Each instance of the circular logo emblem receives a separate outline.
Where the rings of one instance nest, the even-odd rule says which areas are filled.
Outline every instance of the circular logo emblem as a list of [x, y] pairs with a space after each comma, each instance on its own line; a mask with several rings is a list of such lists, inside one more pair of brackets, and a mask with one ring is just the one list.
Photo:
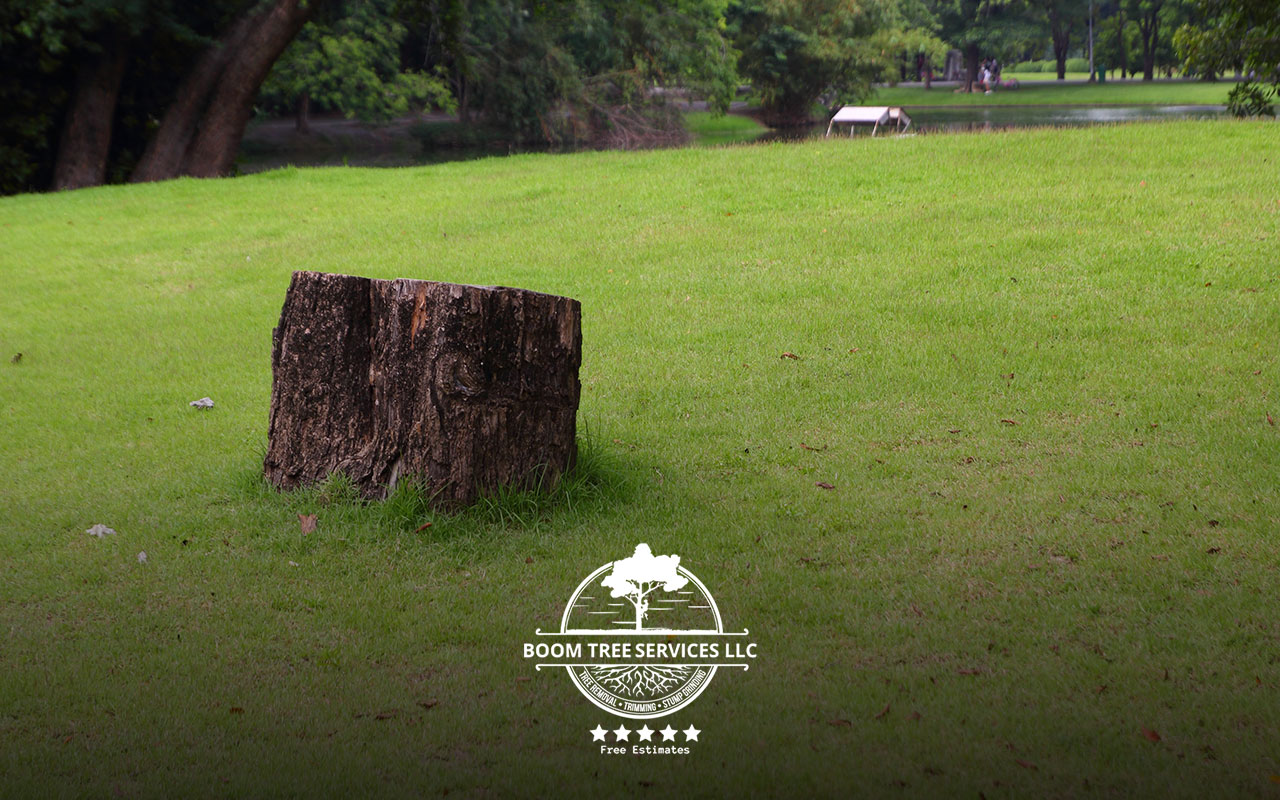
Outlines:
[[[594, 704], [616, 715], [638, 719], [659, 717], [670, 714], [693, 701], [708, 686], [718, 667], [710, 663], [657, 663], [667, 654], [688, 653], [691, 640], [724, 634], [720, 613], [710, 593], [695, 575], [680, 565], [678, 555], [654, 556], [648, 546], [641, 543], [633, 556], [601, 566], [577, 587], [565, 609], [560, 626], [561, 635], [581, 635], [602, 643], [600, 663], [565, 665], [574, 685]], [[609, 663], [608, 654], [626, 655], [615, 663]]]

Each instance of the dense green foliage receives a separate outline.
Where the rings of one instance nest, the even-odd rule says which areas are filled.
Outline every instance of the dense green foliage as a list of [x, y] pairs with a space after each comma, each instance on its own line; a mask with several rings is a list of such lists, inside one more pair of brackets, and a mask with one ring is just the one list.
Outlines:
[[734, 46], [740, 51], [739, 69], [761, 96], [766, 119], [782, 124], [808, 121], [812, 105], [824, 94], [831, 101], [853, 102], [869, 93], [871, 81], [883, 72], [884, 62], [878, 62], [871, 36], [898, 21], [897, 8], [888, 0], [733, 0], [727, 15]]
[[1275, 116], [1274, 104], [1280, 93], [1280, 12], [1274, 0], [1199, 0], [1197, 11], [1201, 20], [1200, 24], [1187, 24], [1178, 30], [1174, 40], [1190, 71], [1211, 75], [1231, 69], [1244, 69], [1250, 74], [1248, 80], [1232, 89], [1228, 106], [1239, 116], [1262, 115]]
[[267, 111], [307, 113], [308, 106], [320, 110], [335, 110], [365, 121], [385, 121], [424, 107], [452, 109], [456, 104], [443, 79], [434, 74], [402, 68], [401, 49], [408, 29], [391, 14], [395, 0], [348, 0], [333, 22], [315, 21], [306, 27], [276, 64], [261, 91], [260, 104]]
[[[871, 797], [1265, 797], [1275, 789], [1280, 634], [1274, 606], [1280, 550], [1280, 361], [1276, 341], [1279, 124], [1230, 121], [644, 152], [512, 157], [413, 169], [284, 170], [230, 181], [183, 181], [0, 199], [0, 465], [0, 765], [4, 794], [16, 797]], [[271, 340], [291, 271], [296, 268], [518, 286], [572, 296], [583, 302], [585, 479], [548, 503], [508, 497], [464, 516], [436, 515], [410, 493], [364, 507], [337, 486], [282, 496], [258, 482], [268, 414]], [[680, 557], [712, 590], [726, 621], [762, 643], [749, 673], [723, 671], [673, 724], [707, 731], [686, 760], [602, 757], [587, 731], [607, 719], [553, 671], [536, 671], [518, 652], [536, 628], [550, 629], [585, 572], [642, 543]], [[83, 532], [97, 522], [120, 532], [99, 542]], [[297, 514], [318, 514], [317, 530], [301, 535]], [[217, 406], [202, 413], [186, 403], [208, 394]]]
[[737, 83], [734, 65], [723, 35], [724, 0], [681, 0], [677, 2], [614, 0], [571, 2], [525, 2], [514, 0], [480, 0], [470, 3], [438, 3], [427, 0], [404, 0], [403, 8], [415, 31], [421, 62], [439, 66], [451, 80], [464, 120], [478, 112], [489, 126], [504, 130], [518, 139], [548, 142], [593, 140], [619, 144], [663, 138], [679, 131], [679, 123], [655, 89], [683, 89], [708, 99], [713, 108], [726, 109]]

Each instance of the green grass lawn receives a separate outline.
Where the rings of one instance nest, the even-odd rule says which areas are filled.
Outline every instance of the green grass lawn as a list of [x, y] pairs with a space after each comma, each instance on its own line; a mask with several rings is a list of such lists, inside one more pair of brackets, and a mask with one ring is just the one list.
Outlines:
[[980, 91], [965, 93], [944, 87], [932, 88], [887, 87], [876, 90], [866, 103], [903, 106], [952, 105], [1040, 105], [1063, 104], [1096, 105], [1102, 104], [1121, 105], [1224, 105], [1233, 82], [1210, 83], [1194, 82], [1109, 83], [1089, 85], [1056, 85], [1037, 82], [1014, 89], [995, 90], [989, 96]]
[[[1021, 82], [1030, 81], [1052, 81], [1057, 80], [1057, 76], [1056, 72], [1020, 72], [1005, 70], [1001, 74], [1002, 80], [1006, 80], [1015, 79]], [[1064, 74], [1066, 80], [1086, 80], [1090, 77], [1088, 72], [1068, 72]]]
[[[0, 774], [8, 796], [626, 795], [643, 796], [1274, 796], [1280, 768], [1280, 538], [1280, 312], [1278, 127], [1271, 123], [1209, 122], [623, 153], [520, 156], [408, 169], [284, 170], [230, 181], [185, 181], [0, 199], [0, 631]], [[293, 269], [520, 286], [580, 298], [584, 316], [581, 424], [587, 456], [573, 486], [552, 499], [510, 498], [453, 518], [427, 512], [410, 492], [363, 508], [336, 486], [284, 496], [262, 487], [272, 331]], [[600, 756], [587, 729], [618, 724], [576, 692], [562, 673], [535, 672], [518, 651], [536, 628], [553, 628], [579, 579], [641, 543], [680, 557], [713, 592], [729, 628], [749, 627], [761, 653], [751, 671], [720, 675], [672, 724], [703, 729], [691, 755], [673, 759]], [[318, 513], [317, 532], [302, 536], [296, 514]], [[84, 534], [95, 522], [120, 531], [100, 541]], [[217, 407], [201, 413], [187, 403], [208, 394]]]

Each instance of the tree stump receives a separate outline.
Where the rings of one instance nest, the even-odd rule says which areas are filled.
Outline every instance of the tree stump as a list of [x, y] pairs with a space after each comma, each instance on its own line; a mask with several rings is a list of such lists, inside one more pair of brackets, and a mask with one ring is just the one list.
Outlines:
[[441, 507], [463, 506], [500, 487], [551, 488], [576, 458], [576, 412], [580, 395], [581, 311], [577, 300], [513, 288], [473, 286], [405, 279], [385, 280], [301, 271], [294, 273], [273, 338], [273, 380], [265, 476], [276, 488], [290, 489], [319, 482], [335, 473], [344, 473], [366, 498], [381, 498], [403, 478], [417, 479]]

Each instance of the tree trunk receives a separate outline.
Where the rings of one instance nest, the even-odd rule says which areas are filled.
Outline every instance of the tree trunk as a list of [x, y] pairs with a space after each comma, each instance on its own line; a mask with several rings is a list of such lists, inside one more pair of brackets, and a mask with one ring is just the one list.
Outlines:
[[59, 190], [101, 185], [105, 180], [116, 104], [127, 61], [128, 48], [123, 37], [113, 36], [105, 42], [101, 53], [85, 58], [78, 70], [76, 86], [64, 123], [55, 164], [52, 189]]
[[1122, 10], [1118, 12], [1117, 33], [1117, 48], [1120, 59], [1120, 63], [1121, 79], [1126, 78], [1128, 73], [1128, 55], [1126, 43], [1125, 30], [1126, 22]]
[[183, 173], [198, 177], [215, 177], [229, 174], [252, 111], [253, 102], [260, 87], [274, 63], [308, 19], [316, 4], [293, 0], [276, 0], [245, 38], [232, 59], [223, 70], [185, 161]]
[[551, 488], [574, 463], [581, 349], [580, 304], [575, 300], [518, 289], [470, 286], [405, 279], [390, 281], [308, 272], [295, 272], [273, 338], [273, 385], [264, 475], [275, 486], [285, 490], [314, 483], [343, 472], [366, 497], [382, 497], [403, 477], [413, 477], [442, 508], [464, 505], [501, 487]]
[[228, 64], [237, 54], [247, 36], [261, 20], [262, 15], [245, 14], [236, 21], [219, 40], [208, 48], [182, 82], [130, 178], [131, 182], [145, 182], [175, 178], [180, 174], [185, 157], [210, 94]]
[[1051, 31], [1052, 44], [1056, 62], [1058, 80], [1065, 80], [1065, 65], [1069, 51], [1070, 39], [1070, 26], [1054, 8], [1050, 6], [1049, 16]]
[[1154, 76], [1155, 57], [1159, 36], [1158, 32], [1159, 26], [1158, 14], [1162, 3], [1156, 4], [1138, 19], [1139, 30], [1142, 41], [1143, 59], [1143, 81], [1152, 81]]
[[305, 135], [309, 133], [309, 118], [310, 100], [308, 92], [303, 91], [298, 100], [296, 112], [296, 121], [295, 128], [297, 133]]
[[979, 53], [978, 45], [972, 43], [965, 46], [965, 54], [967, 73], [966, 92], [972, 93], [973, 87], [978, 77]]

